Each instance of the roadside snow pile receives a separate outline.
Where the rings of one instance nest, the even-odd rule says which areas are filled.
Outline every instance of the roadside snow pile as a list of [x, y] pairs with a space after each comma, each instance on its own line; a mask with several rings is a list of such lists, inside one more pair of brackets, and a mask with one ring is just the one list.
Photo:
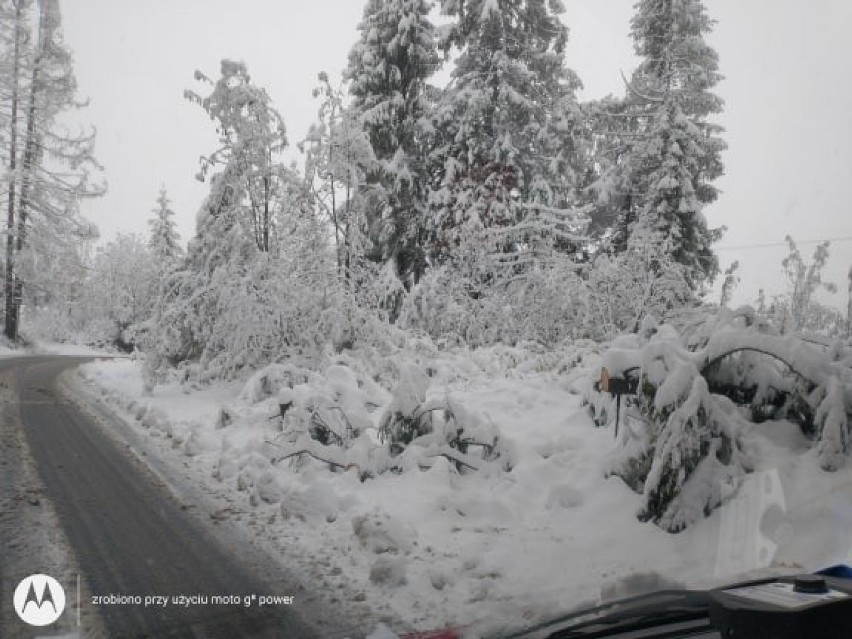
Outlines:
[[[612, 456], [609, 472], [619, 476], [644, 498], [639, 518], [652, 521], [670, 532], [679, 532], [731, 498], [755, 463], [742, 445], [742, 433], [753, 422], [787, 418], [799, 424], [803, 432], [814, 439], [823, 470], [836, 470], [845, 463], [852, 452], [852, 355], [841, 342], [827, 348], [787, 335], [779, 335], [758, 321], [749, 307], [733, 312], [724, 309], [716, 316], [687, 328], [681, 336], [673, 327], [647, 321], [638, 335], [619, 337], [601, 357], [596, 379], [604, 368], [611, 378], [630, 380], [636, 387], [636, 395], [627, 397], [627, 426], [621, 431], [620, 450]], [[610, 424], [616, 416], [615, 398], [598, 390], [590, 376], [583, 393], [590, 413], [598, 425]]]

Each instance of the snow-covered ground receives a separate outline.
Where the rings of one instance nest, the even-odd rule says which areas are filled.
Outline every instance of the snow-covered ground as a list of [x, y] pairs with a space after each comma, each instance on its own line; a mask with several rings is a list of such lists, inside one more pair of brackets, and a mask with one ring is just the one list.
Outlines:
[[333, 363], [324, 374], [294, 374], [292, 391], [278, 377], [200, 387], [174, 382], [146, 389], [141, 362], [122, 360], [91, 363], [81, 368], [81, 380], [141, 433], [142, 455], [155, 456], [222, 502], [218, 516], [239, 519], [287, 562], [296, 562], [339, 599], [342, 607], [399, 629], [468, 628], [476, 633], [528, 625], [587, 604], [673, 583], [700, 586], [726, 582], [746, 573], [812, 570], [852, 557], [852, 542], [846, 533], [852, 525], [852, 468], [825, 474], [795, 425], [768, 421], [744, 435], [757, 466], [735, 499], [677, 536], [635, 518], [641, 499], [617, 477], [604, 478], [616, 444], [611, 429], [595, 428], [580, 401], [579, 386], [593, 368], [594, 354], [583, 360], [581, 351], [551, 354], [496, 348], [423, 360], [418, 365], [431, 369], [429, 398], [450, 397], [453, 405], [497, 429], [513, 463], [509, 473], [495, 465], [461, 475], [445, 457], [434, 457], [430, 467], [407, 468], [401, 473], [386, 472], [362, 482], [354, 470], [331, 472], [326, 464], [311, 459], [272, 461], [282, 449], [279, 398], [311, 394], [338, 397], [341, 405], [366, 418], [373, 439], [383, 411], [390, 405], [393, 362], [368, 362], [347, 357]]

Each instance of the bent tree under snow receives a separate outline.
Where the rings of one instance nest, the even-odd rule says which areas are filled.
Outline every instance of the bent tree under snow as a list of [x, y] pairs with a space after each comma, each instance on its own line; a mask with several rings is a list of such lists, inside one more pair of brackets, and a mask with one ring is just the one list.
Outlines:
[[[753, 469], [753, 461], [743, 447], [740, 435], [749, 424], [770, 419], [793, 420], [813, 442], [821, 467], [828, 472], [839, 469], [852, 456], [852, 350], [841, 342], [826, 346], [776, 332], [759, 321], [750, 307], [733, 312], [723, 308], [717, 315], [678, 332], [670, 326], [647, 323], [644, 331], [615, 340], [601, 361], [613, 376], [633, 376], [638, 382], [637, 396], [628, 400], [641, 415], [645, 428], [641, 433], [624, 427], [611, 471], [644, 497], [639, 518], [653, 521], [665, 529], [676, 533], [719, 506], [735, 493], [745, 474]], [[615, 418], [613, 399], [596, 391], [590, 383], [585, 397], [590, 411], [600, 426]]]

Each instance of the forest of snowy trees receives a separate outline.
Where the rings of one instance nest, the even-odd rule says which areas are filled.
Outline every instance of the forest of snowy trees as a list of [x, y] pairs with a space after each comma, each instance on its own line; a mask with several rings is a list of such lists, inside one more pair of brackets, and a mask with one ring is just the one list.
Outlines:
[[[184, 251], [165, 190], [157, 198], [148, 238], [123, 235], [94, 250], [95, 230], [77, 214], [80, 198], [100, 194], [91, 133], [69, 134], [56, 118], [80, 105], [55, 0], [4, 1], [3, 136], [7, 221], [4, 297], [6, 336], [15, 339], [22, 304], [32, 309], [33, 320], [61, 334], [79, 333], [129, 349], [143, 348], [155, 370], [183, 364], [202, 377], [228, 377], [284, 356], [384, 340], [400, 329], [423, 331], [439, 343], [472, 346], [533, 341], [548, 345], [574, 338], [606, 339], [638, 328], [645, 317], [669, 318], [703, 303], [720, 268], [712, 247], [722, 234], [702, 213], [718, 196], [714, 181], [722, 172], [723, 130], [713, 121], [723, 104], [712, 91], [720, 78], [717, 55], [704, 39], [713, 26], [701, 1], [649, 0], [637, 3], [630, 30], [640, 64], [624, 82], [624, 95], [584, 103], [576, 98], [581, 81], [564, 55], [568, 31], [560, 19], [561, 3], [539, 0], [369, 0], [340, 82], [320, 72], [315, 90], [319, 117], [304, 140], [289, 140], [284, 117], [243, 63], [224, 59], [217, 78], [195, 72], [196, 85], [185, 94], [214, 124], [220, 145], [204, 154], [197, 178], [209, 183], [209, 195], [197, 214], [195, 234]], [[797, 329], [818, 315], [817, 329], [840, 334], [845, 328], [843, 315], [810, 299], [820, 282], [792, 283], [792, 299], [760, 300], [761, 311]], [[807, 268], [793, 244], [787, 268], [792, 279], [813, 277], [791, 271]], [[303, 167], [284, 161], [290, 143], [302, 150]], [[451, 80], [440, 88], [430, 82], [445, 66]], [[829, 248], [822, 248], [812, 268], [818, 277]], [[727, 275], [725, 298], [737, 274]]]
[[[732, 315], [726, 309], [737, 278], [736, 265], [725, 272], [721, 300], [708, 299], [720, 267], [713, 247], [723, 234], [704, 213], [719, 195], [714, 181], [723, 173], [724, 132], [715, 120], [724, 107], [714, 90], [721, 77], [718, 57], [706, 39], [714, 24], [701, 0], [638, 0], [629, 29], [640, 64], [624, 80], [624, 94], [587, 102], [577, 99], [582, 82], [564, 54], [568, 35], [561, 0], [368, 0], [342, 79], [319, 73], [316, 86], [317, 120], [304, 139], [293, 139], [285, 115], [240, 61], [224, 60], [215, 76], [197, 70], [185, 96], [215, 128], [218, 144], [204, 152], [197, 177], [209, 186], [187, 246], [180, 240], [167, 192], [152, 194], [149, 235], [120, 235], [95, 248], [96, 231], [79, 216], [78, 201], [100, 193], [91, 133], [72, 134], [56, 123], [60, 114], [80, 106], [56, 0], [2, 0], [3, 91], [0, 121], [6, 214], [5, 333], [12, 340], [22, 331], [142, 352], [152, 384], [177, 374], [192, 382], [244, 378], [264, 366], [292, 358], [308, 361], [359, 348], [388, 352], [416, 336], [442, 349], [531, 344], [548, 349], [576, 339], [604, 343], [628, 332], [632, 362], [644, 375], [638, 404], [658, 429], [635, 456], [613, 471], [646, 494], [649, 515], [674, 530], [685, 523], [669, 510], [678, 489], [669, 484], [673, 451], [700, 422], [700, 458], [722, 446], [728, 473], [746, 472], [749, 466], [724, 418], [732, 412], [714, 393], [739, 397], [739, 403], [807, 410], [803, 428], [832, 428], [823, 461], [828, 469], [850, 450], [848, 365], [850, 316], [818, 301], [829, 246], [821, 245], [809, 263], [791, 239], [784, 264], [790, 290], [758, 299], [754, 308]], [[832, 360], [818, 375], [759, 388], [742, 376], [765, 365], [734, 357], [733, 369], [707, 368], [727, 353], [705, 331], [760, 327], [764, 351], [768, 336], [794, 335], [821, 342]], [[665, 379], [681, 359], [690, 388], [668, 389]], [[611, 406], [589, 392], [597, 420], [611, 419]], [[285, 159], [291, 144], [301, 152], [301, 167]], [[678, 347], [654, 345], [678, 334]], [[658, 360], [666, 364], [652, 376], [647, 367]], [[440, 87], [433, 79], [448, 71], [450, 80]]]
[[[473, 346], [531, 341], [547, 344], [578, 337], [601, 339], [636, 328], [646, 315], [664, 316], [699, 303], [719, 268], [711, 246], [721, 232], [708, 226], [701, 210], [717, 196], [711, 181], [722, 172], [720, 128], [709, 120], [722, 108], [712, 89], [718, 79], [716, 55], [703, 39], [712, 25], [700, 2], [644, 2], [639, 4], [631, 31], [642, 63], [625, 83], [625, 96], [585, 105], [575, 95], [582, 82], [563, 55], [568, 33], [559, 17], [560, 3], [529, 0], [443, 2], [439, 8], [448, 21], [435, 27], [432, 4], [423, 0], [369, 1], [340, 84], [321, 73], [315, 91], [319, 121], [298, 145], [305, 157], [304, 171], [285, 164], [282, 152], [289, 143], [282, 116], [242, 62], [223, 61], [218, 79], [196, 72], [197, 87], [185, 94], [215, 122], [220, 145], [204, 157], [199, 176], [211, 185], [186, 255], [162, 279], [142, 341], [153, 371], [181, 364], [202, 377], [231, 376], [281, 357], [285, 353], [338, 348], [388, 339], [397, 330], [421, 330], [440, 343]], [[429, 83], [443, 65], [450, 65], [451, 80], [442, 88]]]

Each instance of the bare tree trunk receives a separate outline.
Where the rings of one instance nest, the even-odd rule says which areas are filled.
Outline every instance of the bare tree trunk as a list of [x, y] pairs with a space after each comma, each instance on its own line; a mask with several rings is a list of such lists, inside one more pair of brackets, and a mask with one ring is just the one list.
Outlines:
[[[33, 171], [36, 164], [36, 157], [39, 152], [36, 127], [39, 74], [42, 64], [46, 34], [46, 9], [45, 4], [42, 0], [40, 9], [39, 18], [37, 53], [32, 68], [26, 120], [26, 134], [22, 162], [21, 186], [17, 211], [17, 233], [15, 254], [19, 256], [25, 246], [27, 227], [27, 220], [33, 180]], [[12, 310], [16, 336], [20, 327], [20, 312], [23, 296], [23, 281], [18, 274], [14, 274], [14, 285], [15, 291]]]
[[852, 268], [851, 266], [848, 275], [848, 297], [846, 319], [846, 337], [852, 337]]
[[263, 241], [262, 250], [265, 252], [269, 252], [270, 248], [269, 244], [270, 236], [270, 226], [271, 222], [270, 207], [270, 179], [268, 175], [263, 177], [264, 191], [264, 202], [263, 225]]
[[16, 217], [15, 212], [17, 176], [17, 147], [19, 91], [19, 81], [21, 61], [21, 43], [23, 27], [24, 1], [18, 0], [15, 4], [14, 50], [12, 65], [12, 85], [11, 98], [9, 162], [8, 166], [9, 178], [7, 214], [6, 262], [5, 285], [5, 336], [11, 340], [15, 340], [17, 336], [15, 305], [15, 244], [14, 237]]

